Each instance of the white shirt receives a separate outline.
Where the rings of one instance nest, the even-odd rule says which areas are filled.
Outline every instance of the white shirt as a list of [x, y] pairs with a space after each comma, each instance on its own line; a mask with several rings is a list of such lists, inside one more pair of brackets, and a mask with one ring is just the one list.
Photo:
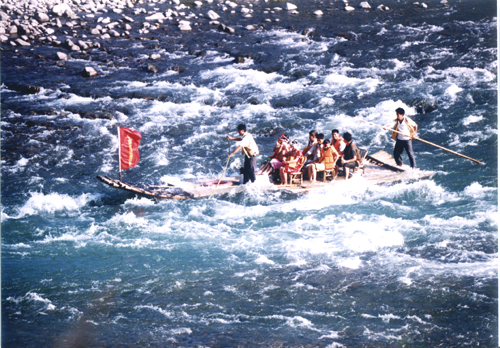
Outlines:
[[242, 140], [240, 144], [244, 149], [244, 151], [242, 148], [242, 153], [245, 154], [245, 150], [250, 156], [255, 156], [259, 154], [258, 148], [255, 141], [253, 137], [250, 133], [246, 132], [243, 135], [243, 136]]
[[397, 131], [408, 135], [397, 134], [397, 139], [402, 140], [410, 140], [410, 130], [407, 124], [406, 123], [406, 115], [400, 123], [398, 119], [398, 122]]

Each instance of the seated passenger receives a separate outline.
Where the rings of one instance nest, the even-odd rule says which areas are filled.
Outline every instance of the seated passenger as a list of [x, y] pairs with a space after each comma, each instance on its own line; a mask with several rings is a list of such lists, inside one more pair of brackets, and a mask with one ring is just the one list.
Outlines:
[[288, 138], [286, 134], [282, 133], [278, 139], [276, 144], [273, 150], [273, 155], [269, 156], [267, 162], [263, 164], [256, 174], [257, 175], [268, 175], [274, 170], [278, 170], [282, 166], [282, 162], [285, 154], [289, 151]]
[[347, 142], [346, 147], [344, 150], [344, 155], [341, 159], [341, 166], [336, 166], [335, 177], [338, 173], [339, 167], [343, 167], [345, 175], [345, 180], [349, 179], [349, 174], [350, 170], [353, 170], [360, 165], [361, 159], [360, 155], [359, 150], [356, 145], [352, 141], [352, 135], [346, 131], [343, 136], [344, 140]]
[[309, 140], [308, 145], [306, 145], [302, 151], [303, 154], [306, 154], [309, 150], [316, 142], [316, 138], [317, 132], [314, 130], [313, 130], [309, 132]]
[[296, 140], [292, 140], [291, 143], [292, 148], [287, 154], [280, 169], [281, 185], [285, 185], [289, 182], [287, 180], [289, 176], [286, 174], [299, 172], [302, 164], [305, 159], [301, 152], [298, 144]]
[[333, 129], [335, 130], [332, 130], [332, 145], [339, 154], [340, 155], [342, 156], [345, 148], [346, 144], [345, 140], [344, 140], [337, 129]]
[[307, 169], [308, 165], [316, 163], [321, 156], [321, 154], [322, 156], [324, 135], [322, 133], [318, 134], [317, 134], [316, 138], [317, 142], [311, 147], [305, 155], [307, 158], [306, 162], [304, 164], [302, 171], [304, 176], [309, 173]]
[[340, 157], [334, 147], [332, 147], [330, 142], [327, 138], [323, 143], [324, 147], [321, 156], [316, 163], [310, 164], [308, 165], [308, 169], [309, 177], [312, 182], [316, 181], [317, 172], [322, 172], [322, 171], [335, 169], [335, 165], [339, 157]]

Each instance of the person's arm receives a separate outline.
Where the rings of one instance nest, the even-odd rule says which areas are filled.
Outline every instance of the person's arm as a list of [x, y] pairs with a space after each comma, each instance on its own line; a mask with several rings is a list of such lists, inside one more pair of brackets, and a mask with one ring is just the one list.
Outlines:
[[237, 147], [232, 153], [228, 154], [228, 158], [235, 154], [242, 149], [242, 146], [241, 145]]
[[333, 154], [333, 155], [334, 161], [333, 159], [334, 164], [336, 163], [340, 156], [340, 155], [334, 147], [333, 146], [331, 147]]
[[411, 139], [415, 138], [417, 134], [418, 126], [415, 122], [414, 125], [414, 132], [412, 137], [411, 138]]
[[242, 141], [242, 138], [238, 137], [232, 137], [228, 135], [226, 136], [227, 140], [240, 141]]

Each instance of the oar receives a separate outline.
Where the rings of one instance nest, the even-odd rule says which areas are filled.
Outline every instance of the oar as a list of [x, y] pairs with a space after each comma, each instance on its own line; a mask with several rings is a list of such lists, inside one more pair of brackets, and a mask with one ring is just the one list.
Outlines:
[[[485, 163], [459, 153], [446, 148], [441, 146], [417, 137], [412, 138], [415, 139], [425, 143], [436, 147], [454, 154], [470, 160], [480, 164], [484, 166]], [[388, 128], [360, 118], [354, 117], [352, 117], [364, 122], [381, 128], [385, 130], [408, 136], [408, 135], [393, 129], [388, 129]]]

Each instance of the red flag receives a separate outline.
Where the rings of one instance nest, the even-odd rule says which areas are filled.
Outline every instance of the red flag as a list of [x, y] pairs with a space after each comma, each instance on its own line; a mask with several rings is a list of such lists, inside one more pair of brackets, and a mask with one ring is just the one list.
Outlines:
[[141, 134], [137, 131], [122, 127], [119, 127], [119, 135], [120, 147], [119, 151], [120, 157], [120, 169], [129, 169], [135, 167], [139, 160], [139, 146], [141, 138]]

